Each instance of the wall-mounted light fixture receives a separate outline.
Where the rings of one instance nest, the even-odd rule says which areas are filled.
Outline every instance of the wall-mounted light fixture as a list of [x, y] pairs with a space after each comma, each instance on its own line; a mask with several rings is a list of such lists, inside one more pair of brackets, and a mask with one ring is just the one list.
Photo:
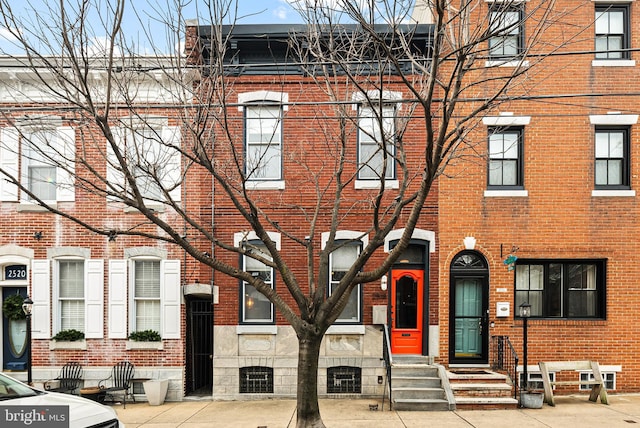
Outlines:
[[386, 275], [383, 275], [380, 280], [381, 290], [386, 291], [387, 289], [387, 282], [388, 280]]
[[35, 233], [34, 231], [33, 238], [35, 238], [37, 240], [41, 240], [43, 236], [43, 232], [41, 231], [36, 231]]

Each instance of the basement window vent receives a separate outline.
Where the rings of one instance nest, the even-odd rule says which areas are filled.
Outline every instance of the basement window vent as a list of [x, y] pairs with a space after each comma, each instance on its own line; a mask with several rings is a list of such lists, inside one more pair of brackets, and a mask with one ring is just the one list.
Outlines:
[[361, 368], [357, 367], [344, 366], [328, 367], [327, 370], [327, 393], [361, 393]]
[[239, 369], [240, 377], [240, 393], [274, 393], [273, 368], [257, 366], [251, 366], [249, 367], [244, 367]]

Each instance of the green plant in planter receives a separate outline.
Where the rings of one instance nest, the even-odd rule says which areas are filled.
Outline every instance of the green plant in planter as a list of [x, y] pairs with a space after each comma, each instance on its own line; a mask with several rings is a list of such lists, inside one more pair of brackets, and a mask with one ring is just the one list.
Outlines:
[[52, 337], [52, 340], [59, 341], [76, 341], [83, 340], [85, 336], [83, 332], [73, 329], [69, 329], [65, 330], [62, 330]]
[[19, 320], [27, 318], [22, 307], [24, 297], [19, 294], [14, 294], [7, 297], [4, 301], [2, 307], [3, 312], [4, 316], [11, 320]]
[[151, 330], [145, 330], [143, 331], [136, 331], [131, 333], [128, 338], [133, 341], [146, 342], [157, 342], [161, 341], [161, 337], [157, 331]]

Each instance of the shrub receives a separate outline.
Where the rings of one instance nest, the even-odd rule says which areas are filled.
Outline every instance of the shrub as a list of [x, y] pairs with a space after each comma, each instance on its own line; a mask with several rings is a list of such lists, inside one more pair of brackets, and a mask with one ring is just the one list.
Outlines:
[[161, 337], [157, 331], [151, 330], [145, 330], [143, 331], [137, 331], [130, 334], [128, 338], [133, 341], [139, 341], [156, 342], [161, 341]]
[[52, 337], [52, 340], [59, 341], [76, 341], [83, 340], [85, 336], [83, 332], [73, 329], [69, 329], [65, 330], [62, 330]]

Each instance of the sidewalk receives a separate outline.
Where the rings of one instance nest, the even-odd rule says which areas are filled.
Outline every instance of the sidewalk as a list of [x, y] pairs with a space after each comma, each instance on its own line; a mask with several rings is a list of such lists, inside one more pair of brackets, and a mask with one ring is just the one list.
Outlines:
[[[635, 424], [640, 424], [640, 395], [619, 395], [609, 394], [610, 405], [590, 402], [586, 395], [556, 397], [556, 407], [544, 405], [542, 409], [492, 410], [466, 410], [450, 412], [423, 412], [389, 411], [387, 400], [383, 411], [369, 411], [369, 404], [381, 405], [381, 401], [361, 399], [336, 399], [320, 401], [321, 415], [327, 428], [422, 428], [426, 427], [449, 428], [518, 428], [522, 427], [541, 428], [589, 428], [603, 427], [610, 428], [625, 427], [629, 428]], [[113, 406], [121, 420], [129, 428], [198, 428], [202, 427], [261, 428], [295, 428], [295, 400], [262, 400], [257, 401], [196, 401], [168, 402], [160, 406], [150, 406], [146, 403], [127, 404], [126, 410], [120, 405]]]

